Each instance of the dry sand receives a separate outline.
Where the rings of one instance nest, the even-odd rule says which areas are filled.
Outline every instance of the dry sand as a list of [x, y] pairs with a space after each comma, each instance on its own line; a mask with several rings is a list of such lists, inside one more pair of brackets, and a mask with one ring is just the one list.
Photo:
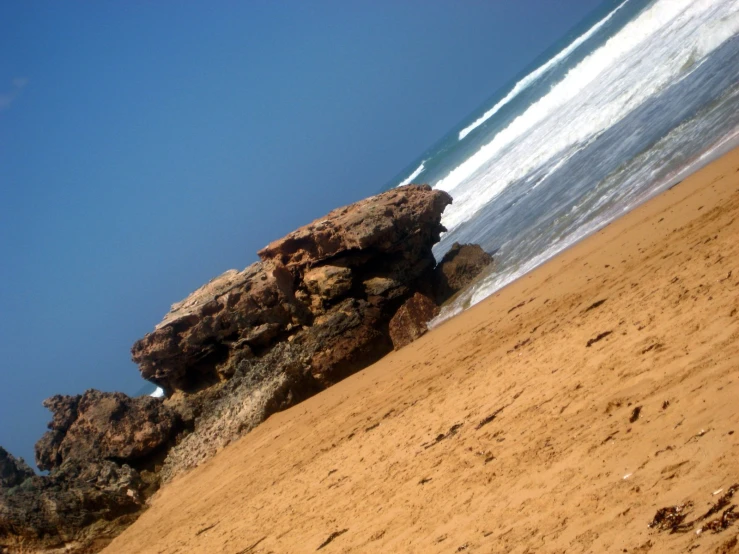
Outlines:
[[[739, 520], [721, 532], [695, 532], [727, 509], [691, 525], [739, 480], [739, 151], [734, 151], [423, 338], [318, 396], [272, 418], [201, 467], [174, 481], [157, 494], [150, 509], [105, 550], [111, 553], [312, 553], [331, 538], [321, 552], [444, 552], [736, 552]], [[687, 504], [682, 528], [673, 533], [648, 527], [659, 508]]]

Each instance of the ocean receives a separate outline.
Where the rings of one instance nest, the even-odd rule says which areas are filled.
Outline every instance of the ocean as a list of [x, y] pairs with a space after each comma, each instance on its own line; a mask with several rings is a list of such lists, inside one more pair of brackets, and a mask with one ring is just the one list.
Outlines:
[[608, 2], [499, 91], [387, 184], [386, 189], [409, 183], [427, 183], [452, 195], [455, 203], [446, 210], [441, 221], [448, 230], [433, 250], [439, 260], [454, 242], [479, 244], [496, 258], [492, 269], [445, 307], [432, 326], [475, 304], [644, 201], [676, 184], [689, 174], [739, 144], [739, 0], [624, 0]]

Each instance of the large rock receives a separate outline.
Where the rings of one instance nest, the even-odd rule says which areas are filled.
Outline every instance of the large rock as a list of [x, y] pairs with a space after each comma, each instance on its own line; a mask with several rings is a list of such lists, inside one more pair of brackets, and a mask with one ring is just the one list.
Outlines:
[[401, 258], [412, 262], [425, 257], [444, 229], [440, 222], [442, 211], [453, 201], [447, 193], [431, 189], [428, 185], [410, 185], [396, 188], [348, 206], [340, 208], [270, 244], [258, 253], [263, 260], [275, 260], [293, 271], [302, 273], [304, 269], [343, 255], [369, 251], [376, 255], [400, 254]]
[[[409, 285], [431, 271], [435, 263], [431, 249], [444, 229], [440, 222], [443, 210], [452, 200], [447, 193], [414, 185], [398, 188], [336, 210], [274, 242], [258, 253], [263, 261], [240, 271], [230, 270], [175, 305], [156, 328], [133, 346], [132, 355], [144, 378], [162, 387], [168, 395], [178, 390], [193, 393], [230, 379], [240, 362], [254, 355], [260, 356], [275, 344], [291, 336], [349, 296], [358, 294], [378, 307], [390, 302], [384, 314], [389, 318], [397, 307], [393, 302], [408, 291]], [[377, 280], [363, 292], [362, 282], [378, 278], [392, 284], [388, 287], [377, 286]]]
[[114, 460], [135, 465], [144, 463], [147, 457], [166, 444], [177, 431], [178, 421], [175, 413], [162, 404], [161, 400], [149, 397], [132, 398], [120, 393], [106, 393], [94, 390], [89, 390], [82, 395], [72, 396], [57, 395], [46, 400], [43, 405], [53, 412], [53, 418], [49, 425], [49, 430], [36, 444], [36, 459], [39, 469], [53, 470], [68, 461], [83, 462], [99, 460]]
[[436, 268], [434, 281], [436, 297], [439, 303], [443, 302], [473, 282], [487, 266], [493, 263], [493, 257], [476, 244], [463, 244], [455, 243], [445, 255]]
[[427, 323], [439, 313], [439, 308], [430, 298], [420, 293], [416, 293], [402, 305], [390, 321], [389, 326], [390, 337], [394, 348], [398, 349], [412, 342], [424, 334], [428, 330]]
[[9, 453], [4, 448], [0, 447], [0, 489], [14, 487], [21, 484], [27, 479], [34, 476], [35, 474], [22, 458], [16, 458]]

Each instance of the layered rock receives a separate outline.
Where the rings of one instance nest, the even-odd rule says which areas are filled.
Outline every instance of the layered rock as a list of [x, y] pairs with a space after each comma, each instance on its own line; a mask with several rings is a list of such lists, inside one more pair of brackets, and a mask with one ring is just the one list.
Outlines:
[[430, 247], [439, 240], [440, 234], [444, 229], [440, 222], [441, 215], [447, 205], [451, 204], [451, 197], [445, 192], [432, 190], [428, 185], [409, 185], [404, 187], [399, 187], [348, 206], [340, 208], [270, 244], [259, 252], [260, 259], [277, 261], [296, 273], [331, 259], [339, 259], [349, 254], [356, 263], [361, 263], [362, 257], [357, 253], [366, 253], [375, 258], [381, 255], [380, 264], [387, 267], [396, 266], [394, 270], [399, 274], [423, 260], [433, 265], [433, 258], [429, 258]]
[[401, 306], [389, 323], [389, 334], [395, 349], [401, 348], [412, 342], [428, 331], [427, 323], [439, 313], [439, 308], [433, 300], [426, 296], [420, 293], [416, 293]]
[[178, 426], [177, 415], [159, 400], [149, 397], [131, 398], [121, 393], [105, 393], [89, 389], [83, 395], [71, 396], [58, 395], [45, 400], [44, 405], [54, 414], [49, 426], [49, 430], [36, 444], [37, 466], [43, 470], [54, 470], [67, 461], [80, 463], [98, 460], [113, 460], [134, 465], [144, 465], [147, 458], [173, 438]]
[[437, 302], [441, 303], [472, 283], [486, 267], [493, 263], [493, 257], [476, 244], [464, 244], [454, 243], [450, 249], [444, 256], [438, 265], [435, 272], [434, 286]]
[[231, 270], [218, 277], [175, 305], [154, 331], [135, 343], [132, 349], [132, 358], [139, 366], [142, 377], [160, 386], [169, 394], [177, 390], [195, 392], [229, 377], [233, 366], [240, 358], [251, 357], [254, 349], [262, 348], [272, 343], [287, 331], [309, 321], [309, 314], [304, 306], [295, 300], [292, 274], [281, 264], [272, 262], [252, 264], [241, 272]]

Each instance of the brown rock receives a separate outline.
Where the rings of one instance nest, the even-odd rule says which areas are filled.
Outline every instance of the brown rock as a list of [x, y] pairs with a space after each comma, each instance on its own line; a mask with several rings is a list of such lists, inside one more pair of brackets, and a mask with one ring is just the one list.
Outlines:
[[421, 336], [428, 330], [427, 323], [439, 313], [439, 307], [428, 297], [420, 293], [416, 293], [400, 307], [389, 323], [389, 332], [393, 345], [396, 350], [412, 342]]
[[59, 467], [66, 461], [84, 462], [97, 460], [112, 459], [131, 464], [141, 463], [149, 455], [168, 442], [177, 429], [178, 421], [174, 413], [163, 405], [160, 400], [149, 397], [131, 398], [121, 393], [105, 393], [94, 390], [89, 390], [80, 396], [54, 396], [44, 401], [44, 406], [51, 410], [54, 416], [49, 426], [50, 430], [36, 444], [37, 467], [44, 470], [52, 470]]
[[421, 258], [424, 251], [439, 240], [439, 235], [444, 229], [440, 222], [442, 211], [452, 200], [446, 192], [433, 190], [427, 185], [409, 185], [396, 188], [359, 202], [333, 211], [326, 216], [307, 225], [270, 244], [258, 253], [263, 260], [271, 260], [281, 263], [294, 272], [302, 273], [305, 269], [343, 254], [372, 249], [374, 254], [403, 253], [408, 258]]
[[435, 269], [435, 285], [437, 302], [443, 302], [467, 286], [488, 266], [493, 262], [493, 257], [482, 249], [479, 245], [473, 244], [461, 245], [455, 242]]
[[407, 297], [424, 281], [430, 283], [435, 260], [431, 249], [443, 230], [441, 214], [452, 198], [425, 185], [401, 187], [339, 209], [273, 243], [259, 253], [263, 261], [241, 272], [229, 271], [177, 304], [154, 331], [135, 344], [131, 352], [144, 377], [164, 388], [169, 398], [165, 400], [192, 433], [182, 437], [169, 452], [161, 475], [166, 479], [201, 463], [216, 450], [249, 431], [271, 413], [307, 397], [370, 364], [392, 350], [387, 322]]

